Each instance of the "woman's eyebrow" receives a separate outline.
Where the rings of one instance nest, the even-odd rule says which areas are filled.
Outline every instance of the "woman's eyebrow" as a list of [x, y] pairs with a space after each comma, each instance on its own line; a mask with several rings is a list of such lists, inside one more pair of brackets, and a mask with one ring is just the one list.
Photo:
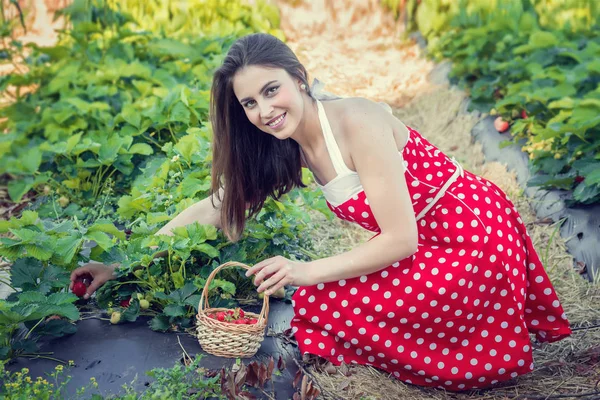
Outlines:
[[[263, 86], [259, 92], [260, 93], [261, 93], [271, 84], [276, 82], [276, 80], [273, 80], [268, 82], [264, 85]], [[240, 100], [240, 103], [243, 103], [247, 101], [252, 99], [251, 97], [247, 97]]]

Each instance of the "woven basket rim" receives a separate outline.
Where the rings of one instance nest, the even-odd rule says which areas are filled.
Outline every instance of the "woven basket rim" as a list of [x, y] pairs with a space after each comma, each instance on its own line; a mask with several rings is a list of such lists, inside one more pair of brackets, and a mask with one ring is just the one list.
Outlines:
[[[239, 324], [239, 325], [228, 322], [212, 319], [207, 315], [209, 311], [214, 313], [214, 310], [228, 310], [228, 308], [221, 307], [211, 308], [208, 302], [208, 287], [218, 272], [222, 269], [234, 266], [241, 267], [249, 271], [250, 267], [242, 263], [234, 261], [229, 261], [215, 268], [206, 280], [199, 303], [197, 316], [197, 323], [199, 324], [208, 325], [203, 321], [204, 319], [219, 323], [215, 328], [222, 324], [222, 327], [235, 327], [239, 328], [244, 327], [262, 327], [263, 330], [267, 326], [269, 307], [269, 296], [265, 293], [263, 300], [263, 304], [260, 314], [249, 312], [249, 314], [256, 315], [258, 320], [256, 324], [249, 325], [247, 324]], [[206, 303], [206, 308], [204, 307], [204, 303]], [[243, 332], [248, 329], [242, 329]]]

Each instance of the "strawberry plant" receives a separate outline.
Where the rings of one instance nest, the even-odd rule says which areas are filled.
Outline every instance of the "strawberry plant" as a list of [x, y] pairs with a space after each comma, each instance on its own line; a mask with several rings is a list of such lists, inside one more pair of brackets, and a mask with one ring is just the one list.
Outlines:
[[[46, 303], [53, 316], [62, 315], [52, 302], [58, 294], [83, 304], [91, 300], [77, 299], [84, 291], [85, 282], [74, 284], [73, 293], [68, 293], [70, 271], [91, 260], [117, 265], [115, 278], [97, 290], [91, 304], [103, 308], [112, 323], [125, 323], [143, 316], [151, 317], [149, 327], [161, 331], [184, 329], [193, 326], [201, 292], [213, 268], [229, 260], [239, 260], [250, 264], [277, 255], [300, 259], [312, 257], [310, 235], [303, 234], [309, 226], [306, 204], [332, 217], [323, 199], [316, 201], [318, 193], [294, 191], [277, 201], [269, 198], [260, 213], [249, 223], [240, 242], [230, 243], [214, 226], [194, 224], [174, 229], [172, 236], [154, 235], [164, 224], [189, 205], [206, 197], [210, 188], [211, 142], [212, 136], [207, 117], [212, 74], [236, 36], [258, 30], [277, 34], [278, 17], [272, 6], [259, 2], [253, 7], [239, 1], [195, 0], [189, 13], [173, 13], [172, 2], [156, 0], [149, 3], [91, 0], [76, 0], [60, 13], [68, 19], [70, 27], [61, 33], [58, 44], [49, 48], [28, 44], [27, 73], [14, 73], [0, 81], [0, 91], [9, 88], [19, 94], [35, 87], [0, 110], [0, 127], [5, 133], [0, 139], [0, 178], [14, 202], [22, 201], [27, 194], [28, 208], [19, 216], [0, 222], [0, 256], [12, 263], [10, 286], [15, 290], [2, 305], [8, 310], [18, 306], [24, 293], [34, 293], [41, 307]], [[209, 289], [210, 304], [216, 307], [236, 307], [235, 297], [256, 296], [255, 288], [242, 271], [230, 270], [211, 282]], [[24, 355], [16, 341], [25, 320], [13, 320], [10, 313], [0, 323], [4, 347], [0, 358]], [[28, 340], [34, 339], [44, 326], [41, 314], [32, 314]], [[155, 14], [150, 20], [142, 10], [150, 7]], [[75, 321], [75, 313], [63, 317]]]
[[598, 3], [593, 1], [547, 1], [530, 0], [449, 2], [445, 0], [425, 0], [416, 5], [408, 6], [415, 16], [417, 28], [428, 38], [428, 52], [437, 60], [448, 59], [452, 61], [451, 79], [467, 91], [471, 98], [471, 107], [486, 112], [493, 110], [497, 116], [495, 126], [500, 133], [509, 129], [514, 143], [524, 143], [523, 150], [529, 154], [532, 171], [537, 174], [528, 184], [532, 186], [563, 189], [573, 192], [569, 203], [590, 204], [600, 202], [600, 96], [597, 89], [600, 82], [600, 44]]

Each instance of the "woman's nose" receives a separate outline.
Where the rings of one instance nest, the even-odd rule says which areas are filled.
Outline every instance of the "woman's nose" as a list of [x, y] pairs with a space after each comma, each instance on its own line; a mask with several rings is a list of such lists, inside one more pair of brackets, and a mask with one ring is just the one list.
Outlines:
[[273, 113], [274, 109], [270, 103], [266, 102], [265, 103], [259, 104], [260, 115], [262, 119], [266, 121], [269, 118], [274, 117]]

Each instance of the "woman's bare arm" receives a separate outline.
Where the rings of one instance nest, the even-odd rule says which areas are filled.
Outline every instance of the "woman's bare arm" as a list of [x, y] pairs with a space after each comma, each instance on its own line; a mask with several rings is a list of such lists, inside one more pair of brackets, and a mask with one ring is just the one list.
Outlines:
[[[212, 225], [220, 229], [221, 227], [221, 202], [214, 196], [215, 209], [212, 204], [211, 196], [209, 196], [204, 199], [190, 206], [177, 215], [168, 223], [155, 233], [157, 234], [172, 235], [171, 229], [178, 227], [183, 226], [197, 222], [201, 224], [207, 224]], [[223, 189], [220, 189], [221, 199], [223, 195]]]

